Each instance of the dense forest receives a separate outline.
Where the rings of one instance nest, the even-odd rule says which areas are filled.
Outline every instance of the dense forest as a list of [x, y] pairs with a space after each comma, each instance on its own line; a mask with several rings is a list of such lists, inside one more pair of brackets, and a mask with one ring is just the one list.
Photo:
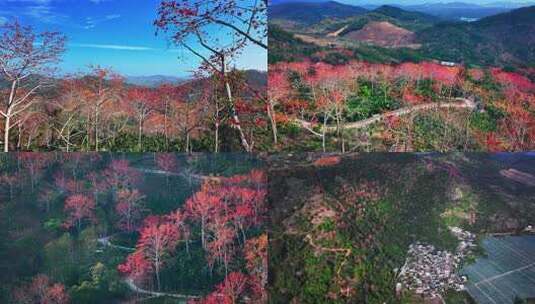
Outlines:
[[5, 154], [1, 160], [0, 194], [2, 201], [0, 212], [2, 228], [0, 254], [4, 262], [0, 263], [0, 302], [5, 303], [124, 303], [134, 301], [157, 303], [238, 303], [245, 299], [252, 303], [264, 303], [266, 299], [265, 285], [267, 281], [267, 236], [264, 232], [266, 181], [261, 162], [247, 155], [223, 155], [219, 157], [206, 155], [188, 156], [169, 154], [34, 154]]

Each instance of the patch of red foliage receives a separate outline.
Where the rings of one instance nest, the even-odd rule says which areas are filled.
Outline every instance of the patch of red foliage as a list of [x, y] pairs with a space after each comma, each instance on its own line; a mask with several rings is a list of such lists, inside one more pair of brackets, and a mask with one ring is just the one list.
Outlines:
[[531, 82], [531, 80], [524, 76], [516, 73], [508, 72], [502, 70], [498, 68], [494, 68], [490, 70], [492, 75], [500, 84], [508, 86], [512, 86], [520, 90], [525, 92], [529, 92], [535, 90], [535, 84]]
[[333, 166], [339, 164], [341, 161], [341, 157], [337, 156], [327, 156], [329, 157], [324, 157], [317, 159], [314, 163], [315, 166], [320, 167]]
[[483, 79], [485, 75], [485, 72], [481, 69], [474, 68], [468, 70], [468, 75], [473, 79], [477, 81], [479, 81]]

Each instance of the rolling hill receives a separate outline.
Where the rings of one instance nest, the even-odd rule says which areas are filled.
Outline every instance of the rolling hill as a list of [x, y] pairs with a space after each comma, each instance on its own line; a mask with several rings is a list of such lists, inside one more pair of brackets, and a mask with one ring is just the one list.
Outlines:
[[132, 76], [126, 77], [125, 82], [129, 84], [140, 86], [157, 87], [164, 84], [169, 84], [174, 85], [182, 83], [188, 80], [185, 78], [181, 78], [172, 76], [158, 75], [154, 75], [150, 76]]
[[420, 30], [428, 28], [441, 21], [435, 17], [417, 12], [409, 12], [393, 6], [389, 6], [385, 5], [378, 8], [365, 14], [349, 18], [331, 27], [339, 27], [343, 26], [344, 30], [340, 32], [339, 36], [382, 47], [404, 47], [415, 43], [415, 36], [414, 32]]
[[531, 66], [535, 65], [535, 6], [514, 10], [510, 12], [488, 17], [472, 23], [442, 23], [433, 27], [417, 33], [418, 40], [423, 46], [423, 52], [434, 57], [449, 61], [473, 63], [483, 65], [492, 65]]
[[403, 9], [393, 6], [388, 5], [384, 5], [379, 7], [372, 12], [384, 15], [389, 17], [394, 18], [400, 21], [408, 22], [429, 23], [435, 23], [437, 20], [437, 18], [426, 13], [416, 11], [412, 11]]
[[364, 14], [369, 11], [363, 8], [339, 3], [332, 1], [327, 2], [297, 2], [285, 3], [277, 5], [271, 5], [269, 8], [269, 16], [270, 20], [286, 20], [303, 24], [308, 25], [314, 24], [330, 18], [338, 19], [342, 19], [353, 16]]
[[407, 46], [415, 43], [415, 34], [410, 31], [394, 25], [391, 23], [385, 21], [381, 22], [370, 22], [364, 26], [361, 30], [351, 32], [346, 34], [345, 37], [351, 39], [383, 47], [398, 47]]
[[[421, 12], [409, 11], [390, 5], [384, 5], [367, 12], [363, 9], [333, 2], [298, 4], [291, 2], [271, 6], [270, 10], [275, 17], [269, 22], [278, 26], [274, 33], [270, 33], [270, 62], [277, 61], [283, 58], [291, 59], [309, 57], [320, 49], [345, 48], [360, 54], [358, 50], [364, 47], [385, 48], [372, 50], [373, 58], [393, 58], [388, 49], [395, 48], [402, 50], [409, 48], [413, 49], [409, 58], [424, 58], [486, 66], [495, 66], [521, 68], [529, 68], [535, 66], [535, 6], [520, 8], [470, 22], [453, 21]], [[427, 9], [444, 7], [445, 11], [460, 9], [477, 11], [479, 7], [489, 9], [489, 7], [463, 3], [440, 4], [426, 5]], [[288, 9], [292, 6], [299, 7], [294, 11]], [[271, 49], [275, 50], [276, 57], [272, 56]], [[308, 11], [308, 15], [304, 13], [299, 11]], [[335, 7], [344, 11], [336, 11]], [[282, 20], [287, 23], [278, 23]], [[385, 52], [390, 54], [382, 56]]]

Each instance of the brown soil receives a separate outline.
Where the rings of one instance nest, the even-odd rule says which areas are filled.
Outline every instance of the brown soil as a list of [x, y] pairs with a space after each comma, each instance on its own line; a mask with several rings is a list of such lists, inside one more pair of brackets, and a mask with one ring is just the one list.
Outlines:
[[385, 21], [381, 22], [370, 22], [360, 30], [351, 32], [343, 37], [357, 40], [358, 41], [383, 47], [395, 48], [402, 47], [417, 47], [415, 33], [397, 26]]

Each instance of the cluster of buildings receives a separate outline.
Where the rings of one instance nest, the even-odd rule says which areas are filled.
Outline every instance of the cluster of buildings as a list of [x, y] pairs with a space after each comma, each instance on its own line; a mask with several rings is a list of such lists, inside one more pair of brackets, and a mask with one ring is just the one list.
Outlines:
[[398, 282], [396, 286], [396, 292], [401, 293], [403, 289], [408, 289], [425, 298], [441, 298], [441, 295], [445, 290], [452, 289], [459, 291], [464, 289], [464, 285], [466, 281], [466, 277], [459, 275], [458, 271], [464, 259], [476, 245], [476, 235], [456, 227], [450, 227], [451, 232], [459, 239], [459, 245], [454, 253], [446, 250], [438, 250], [432, 245], [418, 243], [410, 244], [405, 264], [400, 271]]

